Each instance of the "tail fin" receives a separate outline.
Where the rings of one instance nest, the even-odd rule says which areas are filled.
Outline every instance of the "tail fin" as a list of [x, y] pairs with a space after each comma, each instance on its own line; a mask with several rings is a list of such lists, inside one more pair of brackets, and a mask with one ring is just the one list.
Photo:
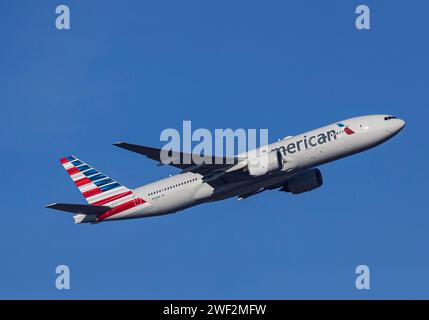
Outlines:
[[63, 166], [88, 203], [92, 205], [99, 205], [97, 206], [107, 205], [119, 199], [132, 195], [132, 191], [114, 180], [106, 176], [97, 170], [73, 156], [69, 156], [61, 159], [60, 161]]

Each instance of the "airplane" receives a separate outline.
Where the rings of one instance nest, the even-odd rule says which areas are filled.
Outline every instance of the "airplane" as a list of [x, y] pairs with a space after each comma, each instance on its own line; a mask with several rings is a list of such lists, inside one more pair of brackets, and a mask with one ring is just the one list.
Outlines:
[[[267, 190], [277, 190], [294, 194], [299, 194], [319, 188], [323, 183], [322, 174], [316, 167], [372, 148], [390, 139], [404, 128], [405, 121], [391, 115], [367, 115], [344, 120], [294, 136], [289, 136], [276, 142], [233, 157], [223, 157], [220, 162], [212, 156], [208, 156], [203, 163], [193, 163], [173, 162], [169, 164], [182, 170], [179, 174], [150, 183], [134, 189], [130, 189], [73, 156], [62, 158], [61, 163], [88, 203], [80, 204], [54, 203], [45, 207], [72, 213], [75, 223], [98, 223], [107, 221], [131, 219], [171, 214], [201, 204], [236, 197], [241, 200], [255, 195]], [[145, 156], [161, 163], [161, 149], [122, 142], [113, 145]], [[173, 157], [192, 159], [189, 153], [174, 151]]]

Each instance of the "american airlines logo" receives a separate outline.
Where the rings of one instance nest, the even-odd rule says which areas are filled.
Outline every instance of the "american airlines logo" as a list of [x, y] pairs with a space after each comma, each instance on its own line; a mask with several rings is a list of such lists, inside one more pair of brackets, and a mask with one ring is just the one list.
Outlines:
[[344, 128], [344, 131], [347, 135], [351, 135], [355, 133], [355, 132], [348, 127], [341, 123], [337, 123], [337, 126], [341, 128]]

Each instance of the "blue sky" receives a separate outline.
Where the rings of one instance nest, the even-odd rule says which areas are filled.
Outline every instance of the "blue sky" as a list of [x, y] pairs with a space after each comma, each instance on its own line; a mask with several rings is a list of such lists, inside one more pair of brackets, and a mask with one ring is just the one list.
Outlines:
[[[429, 50], [427, 15], [429, 4], [423, 1], [187, 1], [65, 1], [71, 10], [71, 31], [58, 31], [55, 27], [55, 8], [61, 1], [0, 1], [0, 92], [2, 151], [2, 208], [0, 228], [0, 298], [140, 298], [144, 299], [235, 298], [429, 298], [429, 279], [427, 187], [427, 138]], [[325, 182], [323, 188], [298, 196], [272, 191], [241, 201], [231, 200], [195, 207], [176, 215], [96, 225], [74, 225], [70, 216], [43, 208], [51, 202], [85, 203], [57, 161], [61, 157], [72, 153], [131, 188], [177, 173], [176, 169], [155, 166], [155, 162], [110, 145], [121, 140], [160, 147], [159, 132], [168, 127], [181, 129], [182, 120], [191, 120], [194, 128], [269, 128], [271, 141], [352, 116], [387, 112], [405, 119], [408, 125], [399, 135], [378, 148], [321, 167]], [[365, 3], [371, 7], [371, 31], [358, 31], [354, 25], [356, 5]], [[63, 263], [71, 267], [71, 291], [55, 290], [55, 267]], [[371, 290], [356, 291], [354, 269], [364, 263], [371, 269]]]

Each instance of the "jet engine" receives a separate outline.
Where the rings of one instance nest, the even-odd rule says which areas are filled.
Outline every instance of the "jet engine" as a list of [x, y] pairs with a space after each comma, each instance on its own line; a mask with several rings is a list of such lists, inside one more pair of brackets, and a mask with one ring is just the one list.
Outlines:
[[260, 176], [274, 171], [281, 170], [283, 165], [283, 161], [281, 153], [277, 150], [273, 150], [275, 151], [267, 152], [253, 159], [249, 160], [247, 167], [248, 171], [251, 176]]
[[300, 174], [296, 175], [289, 179], [287, 183], [279, 190], [281, 191], [290, 192], [294, 194], [298, 194], [310, 191], [320, 187], [323, 183], [322, 175], [319, 169], [312, 169]]

